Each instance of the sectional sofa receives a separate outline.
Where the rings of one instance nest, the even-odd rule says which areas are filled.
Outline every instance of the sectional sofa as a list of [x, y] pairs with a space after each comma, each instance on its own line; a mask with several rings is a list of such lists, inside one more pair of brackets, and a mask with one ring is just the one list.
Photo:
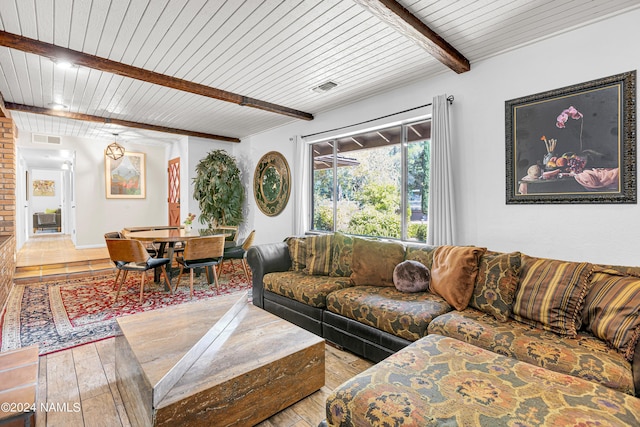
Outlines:
[[[285, 242], [256, 246], [248, 251], [248, 260], [253, 272], [253, 303], [376, 363], [388, 358], [367, 373], [369, 380], [337, 389], [327, 402], [327, 417], [330, 425], [347, 425], [385, 417], [382, 413], [367, 413], [368, 399], [362, 408], [357, 400], [363, 396], [400, 396], [393, 387], [432, 390], [418, 393], [423, 402], [399, 410], [414, 422], [418, 414], [439, 424], [444, 418], [453, 422], [466, 422], [464, 417], [453, 410], [438, 412], [424, 401], [443, 399], [443, 385], [433, 390], [424, 383], [434, 384], [434, 378], [480, 370], [498, 382], [500, 366], [512, 389], [526, 382], [531, 388], [522, 399], [514, 398], [523, 407], [529, 405], [542, 426], [553, 416], [563, 416], [541, 397], [569, 378], [580, 393], [558, 408], [580, 408], [596, 420], [602, 405], [622, 405], [621, 415], [615, 417], [609, 413], [600, 420], [609, 422], [608, 417], [625, 423], [640, 413], [640, 378], [640, 268], [599, 265], [533, 257], [519, 252], [502, 253], [476, 247], [446, 246], [440, 247], [363, 239], [337, 233], [327, 235], [292, 237]], [[487, 419], [495, 420], [503, 416], [506, 424], [519, 420], [508, 404], [503, 409], [507, 416], [485, 402], [495, 413]], [[463, 360], [468, 353], [478, 360], [477, 365], [452, 368], [442, 360]], [[531, 368], [539, 369], [525, 382], [520, 372]], [[423, 361], [440, 362], [439, 368], [416, 361], [416, 354]], [[466, 404], [479, 401], [467, 397]], [[396, 381], [388, 378], [393, 371]], [[412, 364], [406, 364], [407, 353]]]

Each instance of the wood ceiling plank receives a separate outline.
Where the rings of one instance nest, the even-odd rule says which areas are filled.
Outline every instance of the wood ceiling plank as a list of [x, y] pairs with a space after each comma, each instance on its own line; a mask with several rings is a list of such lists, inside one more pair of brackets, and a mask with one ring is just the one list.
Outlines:
[[82, 82], [82, 93], [78, 101], [73, 105], [78, 105], [77, 111], [89, 114], [95, 113], [95, 109], [97, 106], [97, 101], [93, 100], [96, 97], [97, 89], [104, 74], [98, 70], [90, 69], [89, 68], [87, 77]]
[[43, 83], [40, 62], [40, 57], [33, 55], [25, 55], [27, 73], [30, 84], [30, 89], [31, 103], [34, 105], [44, 105]]
[[249, 97], [188, 81], [131, 66], [99, 57], [45, 43], [6, 32], [0, 32], [0, 45], [48, 57], [61, 58], [65, 57], [76, 65], [97, 69], [109, 73], [145, 81], [167, 87], [249, 107], [256, 108], [305, 120], [312, 120], [313, 116], [308, 113]]
[[240, 139], [230, 137], [180, 129], [123, 120], [115, 118], [102, 117], [80, 113], [76, 113], [64, 111], [59, 111], [38, 107], [21, 104], [9, 103], [5, 103], [7, 109], [12, 110], [16, 110], [30, 113], [71, 119], [76, 120], [89, 121], [99, 123], [109, 123], [129, 127], [151, 130], [168, 133], [198, 137], [208, 139], [212, 139], [230, 142], [240, 143]]
[[146, 13], [147, 9], [151, 10], [155, 8], [155, 5], [151, 5], [148, 0], [129, 0], [125, 16], [119, 27], [111, 50], [106, 58], [121, 62], [125, 52], [129, 47], [136, 32], [140, 25], [142, 20]]
[[109, 4], [108, 12], [104, 19], [104, 23], [101, 30], [99, 42], [97, 46], [95, 56], [103, 58], [110, 58], [111, 52], [113, 50], [115, 41], [122, 25], [127, 11], [128, 3], [127, 1], [119, 1], [117, 2], [104, 2]]
[[98, 47], [99, 45], [110, 8], [111, 2], [101, 1], [95, 2], [91, 2], [91, 8], [89, 14], [87, 29], [91, 29], [83, 36], [83, 46], [82, 51], [93, 55], [97, 55]]
[[457, 73], [463, 73], [470, 70], [470, 63], [466, 58], [445, 40], [420, 20], [413, 15], [395, 0], [352, 0], [368, 10], [380, 19], [416, 43], [441, 62]]
[[[159, 34], [163, 34], [161, 26], [159, 23], [160, 18], [166, 11], [170, 2], [169, 0], [161, 0], [155, 1], [146, 8], [145, 12], [141, 17], [129, 42], [121, 57], [120, 61], [129, 64], [143, 68], [146, 68], [146, 60], [153, 49], [158, 47], [158, 42], [153, 42], [154, 46], [145, 53], [144, 47], [150, 44], [150, 40], [154, 40], [154, 32], [159, 30]], [[189, 29], [185, 27], [185, 32]]]
[[[311, 10], [289, 25], [254, 57], [248, 57], [249, 62], [241, 62], [236, 67], [241, 69], [240, 73], [231, 68], [225, 72], [225, 75], [220, 77], [222, 83], [230, 87], [239, 87], [246, 84], [252, 87], [258, 82], [266, 81], [269, 75], [281, 75], [283, 71], [296, 70], [300, 63], [314, 62], [312, 57], [304, 56], [323, 46], [323, 35], [329, 34], [332, 28], [337, 28], [338, 24], [355, 25], [365, 19], [365, 15], [358, 7], [348, 2], [341, 2], [329, 9], [325, 9], [318, 7]], [[265, 55], [266, 50], [269, 54]]]
[[75, 50], [84, 51], [85, 39], [89, 34], [93, 33], [93, 29], [89, 27], [89, 21], [91, 14], [92, 7], [94, 2], [76, 2], [73, 7], [71, 19], [69, 42], [69, 48]]
[[28, 79], [20, 78], [23, 76], [27, 76], [28, 72], [26, 64], [26, 57], [25, 53], [12, 51], [10, 53], [13, 71], [17, 77], [16, 78], [16, 84], [17, 84], [22, 102], [32, 103], [32, 94], [30, 82]]
[[16, 3], [17, 13], [19, 17], [20, 27], [20, 33], [26, 36], [31, 37], [38, 37], [38, 33], [37, 16], [35, 8], [35, 3], [26, 1], [19, 1]]
[[[237, 8], [237, 4], [229, 2], [208, 2], [203, 4], [190, 2], [177, 15], [173, 10], [169, 9], [162, 18], [170, 22], [158, 25], [157, 31], [161, 34], [149, 40], [147, 49], [152, 51], [143, 67], [184, 79], [204, 84], [204, 82], [190, 79], [186, 74], [191, 67], [189, 63], [193, 64], [194, 58], [203, 58], [206, 52], [202, 47], [209, 41], [217, 39], [217, 34], [223, 22], [230, 17]], [[151, 45], [155, 40], [155, 45]]]
[[[290, 69], [282, 73], [281, 78], [291, 82], [282, 93], [282, 99], [296, 91], [299, 97], [301, 90], [307, 90], [303, 93], [308, 96], [321, 96], [308, 90], [317, 84], [327, 80], [333, 80], [339, 83], [344, 82], [355, 83], [367, 80], [359, 75], [365, 72], [369, 75], [390, 62], [395, 62], [395, 57], [400, 56], [410, 64], [426, 56], [420, 55], [419, 48], [382, 24], [383, 30], [379, 32], [373, 26], [373, 32], [361, 31], [357, 26], [355, 30], [365, 35], [364, 39], [360, 40], [358, 35], [346, 34], [348, 40], [339, 40], [343, 50], [334, 53], [331, 49], [324, 50], [318, 48], [318, 57], [308, 63], [294, 63]], [[409, 49], [414, 53], [410, 58], [403, 50]], [[274, 87], [278, 86], [279, 81], [274, 79]], [[306, 84], [305, 88], [299, 85]], [[341, 57], [347, 59], [341, 61]], [[353, 46], [351, 40], [355, 41]], [[316, 81], [312, 85], [311, 81]]]
[[54, 39], [54, 2], [44, 1], [46, 2], [38, 2], [36, 9], [37, 31], [37, 35], [33, 38], [49, 43], [53, 43]]
[[[352, 63], [352, 55], [361, 48], [360, 43], [367, 43], [368, 39], [361, 36], [372, 37], [378, 39], [379, 35], [375, 34], [375, 29], [369, 29], [363, 20], [372, 19], [363, 11], [352, 5], [352, 9], [333, 18], [320, 28], [305, 34], [305, 39], [298, 41], [298, 46], [305, 46], [287, 54], [283, 49], [279, 63], [266, 64], [260, 68], [261, 74], [247, 75], [243, 80], [237, 81], [233, 85], [246, 87], [249, 92], [257, 95], [263, 93], [275, 97], [267, 99], [284, 99], [286, 93], [296, 88], [300, 97], [311, 95], [310, 89], [328, 80], [335, 80], [342, 84], [346, 81], [339, 75], [333, 74], [329, 75], [326, 71], [333, 64], [342, 60]], [[344, 27], [346, 32], [341, 33], [336, 37], [332, 36], [332, 26]], [[383, 32], [390, 34], [394, 33], [381, 25]], [[265, 80], [271, 83], [265, 86]], [[352, 33], [352, 28], [357, 28]], [[279, 55], [272, 58], [278, 59]]]
[[73, 10], [73, 0], [57, 0], [54, 4], [54, 37], [53, 44], [66, 48], [69, 48], [71, 21]]
[[14, 100], [21, 95], [19, 93], [20, 88], [13, 64], [12, 51], [8, 49], [0, 49], [0, 92], [8, 99]]
[[[229, 6], [221, 8], [211, 21], [207, 23], [205, 30], [211, 32], [211, 36], [205, 39], [200, 37], [188, 43], [194, 43], [197, 47], [196, 55], [189, 57], [179, 54], [177, 60], [168, 61], [166, 70], [173, 69], [176, 75], [183, 76], [188, 80], [209, 84], [203, 80], [202, 74], [214, 64], [214, 68], [217, 68], [220, 54], [227, 46], [242, 37], [242, 30], [237, 30], [245, 19], [250, 19], [252, 13], [258, 4], [257, 2], [232, 2], [228, 2]], [[215, 86], [226, 87], [217, 82]], [[236, 36], [235, 31], [240, 31]]]
[[[522, 6], [516, 13], [505, 6], [500, 10], [492, 11], [491, 18], [482, 23], [482, 27], [471, 27], [466, 36], [472, 43], [467, 47], [467, 51], [481, 58], [487, 57], [492, 52], [499, 52], [512, 46], [538, 39], [555, 32], [558, 28], [574, 26], [570, 21], [577, 17], [584, 20], [584, 17], [580, 17], [580, 12], [574, 12], [569, 4], [552, 4], [540, 5], [540, 9], [536, 11], [536, 19], [531, 19], [531, 11], [529, 7]], [[476, 42], [479, 35], [482, 36], [483, 43]], [[588, 10], [582, 12], [589, 14]], [[485, 35], [490, 31], [489, 36]], [[497, 30], [492, 29], [497, 26]]]
[[6, 0], [4, 1], [0, 1], [0, 22], [2, 25], [2, 30], [17, 33], [21, 32], [19, 15], [16, 2], [20, 0]]
[[220, 30], [220, 34], [214, 39], [209, 39], [207, 46], [211, 50], [204, 56], [205, 60], [197, 62], [194, 67], [188, 68], [194, 61], [184, 62], [180, 69], [179, 73], [189, 80], [201, 82], [205, 84], [227, 87], [218, 79], [218, 68], [238, 57], [243, 57], [247, 51], [252, 49], [252, 44], [259, 43], [258, 38], [268, 28], [276, 23], [288, 5], [282, 3], [275, 5], [267, 3], [247, 3], [243, 5], [247, 10], [234, 14], [235, 19], [229, 20]]

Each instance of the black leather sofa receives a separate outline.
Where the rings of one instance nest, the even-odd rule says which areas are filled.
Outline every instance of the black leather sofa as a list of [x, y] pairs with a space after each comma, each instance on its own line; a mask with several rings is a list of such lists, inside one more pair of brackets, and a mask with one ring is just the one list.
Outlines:
[[252, 300], [254, 305], [262, 308], [323, 338], [337, 345], [374, 362], [380, 361], [410, 344], [410, 341], [320, 308], [310, 306], [263, 289], [263, 276], [272, 272], [281, 272], [289, 270], [291, 266], [291, 260], [287, 243], [281, 242], [255, 246], [250, 248], [247, 254], [247, 260], [252, 270], [253, 280]]

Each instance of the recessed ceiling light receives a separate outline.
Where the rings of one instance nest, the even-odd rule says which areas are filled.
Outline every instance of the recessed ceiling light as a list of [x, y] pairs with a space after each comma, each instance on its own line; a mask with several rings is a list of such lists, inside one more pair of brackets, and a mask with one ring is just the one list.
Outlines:
[[61, 110], [69, 108], [65, 105], [58, 103], [50, 103], [49, 102], [48, 107], [54, 110]]
[[64, 60], [54, 60], [54, 62], [56, 65], [58, 67], [62, 69], [69, 69], [75, 67], [75, 63], [74, 65], [72, 62]]

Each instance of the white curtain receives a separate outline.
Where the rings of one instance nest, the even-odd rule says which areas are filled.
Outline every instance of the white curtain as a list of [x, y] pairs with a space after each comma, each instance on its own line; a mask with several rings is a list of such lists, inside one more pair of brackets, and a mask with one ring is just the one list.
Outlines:
[[428, 230], [427, 243], [431, 245], [453, 245], [455, 240], [453, 185], [451, 167], [451, 134], [449, 120], [449, 103], [446, 95], [440, 95], [433, 98], [432, 107], [431, 151], [430, 168], [430, 184], [428, 214]]
[[309, 216], [310, 176], [309, 166], [310, 162], [309, 155], [309, 145], [298, 136], [292, 138], [295, 148], [295, 166], [293, 180], [294, 202], [294, 208], [293, 229], [294, 235], [303, 235], [309, 228]]

